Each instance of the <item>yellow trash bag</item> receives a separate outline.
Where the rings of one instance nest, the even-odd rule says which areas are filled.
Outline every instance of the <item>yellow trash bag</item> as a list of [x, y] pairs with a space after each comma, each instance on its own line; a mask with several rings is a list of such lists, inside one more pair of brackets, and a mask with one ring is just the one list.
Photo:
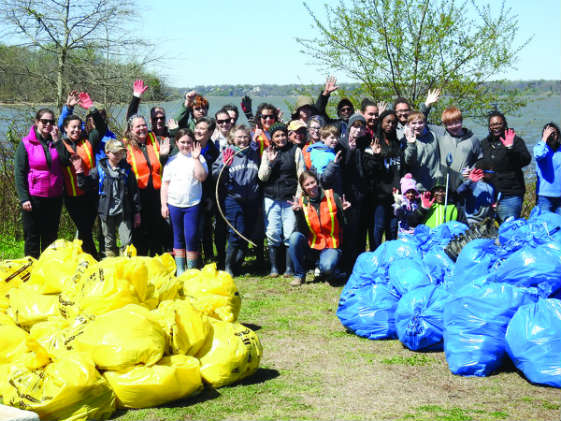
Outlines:
[[183, 283], [183, 289], [185, 297], [192, 303], [195, 308], [207, 315], [228, 322], [233, 322], [237, 320], [241, 305], [241, 299], [237, 288], [231, 276], [226, 271], [217, 271], [215, 263], [204, 266], [203, 270], [192, 269], [185, 271], [179, 278]]
[[46, 320], [50, 317], [60, 315], [59, 310], [59, 299], [58, 295], [45, 295], [38, 293], [31, 287], [25, 285], [20, 288], [11, 289], [9, 293], [9, 302], [10, 306], [8, 312], [12, 319], [21, 327], [27, 328], [40, 321]]
[[42, 420], [79, 420], [94, 419], [99, 420], [109, 418], [116, 408], [116, 397], [106, 381], [96, 369], [94, 363], [88, 355], [69, 351], [41, 369], [30, 370], [21, 364], [13, 364], [8, 373], [9, 382], [8, 387], [4, 386], [3, 395], [4, 404], [36, 412]]
[[100, 315], [123, 307], [129, 304], [141, 304], [146, 298], [148, 282], [146, 265], [141, 262], [136, 262], [131, 259], [119, 257], [105, 259], [87, 269], [82, 276], [79, 283], [61, 295], [60, 304], [60, 311], [66, 318], [74, 318], [79, 315]]
[[76, 350], [89, 353], [96, 364], [100, 369], [117, 371], [126, 369], [137, 364], [145, 364], [149, 366], [156, 363], [162, 358], [166, 345], [166, 334], [147, 309], [138, 305], [130, 304], [122, 308], [109, 312], [86, 324], [83, 333], [74, 339], [74, 346]]
[[211, 319], [212, 331], [212, 341], [208, 341], [198, 355], [201, 365], [201, 374], [204, 380], [215, 388], [231, 384], [253, 374], [258, 368], [262, 354], [262, 346], [255, 332], [239, 323], [231, 323]]
[[14, 325], [0, 325], [0, 364], [10, 363], [27, 351], [26, 341], [28, 337], [28, 333], [24, 330]]
[[81, 275], [88, 267], [98, 262], [90, 255], [82, 251], [81, 244], [81, 240], [75, 240], [71, 242], [63, 239], [58, 239], [45, 249], [37, 261], [33, 266], [30, 279], [29, 284], [34, 286], [38, 292], [45, 294], [59, 293], [76, 282]]
[[9, 301], [7, 295], [10, 289], [19, 287], [30, 278], [33, 265], [36, 261], [33, 257], [28, 256], [20, 259], [8, 260], [0, 261], [0, 309], [7, 309], [9, 305]]
[[129, 408], [144, 408], [157, 406], [193, 395], [200, 392], [203, 388], [198, 359], [191, 356], [179, 355], [173, 355], [163, 358], [157, 364], [150, 367], [139, 365], [133, 367], [125, 371], [118, 372], [112, 371], [106, 371], [104, 375], [117, 397], [119, 406]]
[[179, 354], [196, 355], [205, 343], [210, 333], [211, 329], [210, 323], [207, 316], [195, 309], [189, 302], [177, 300], [173, 301], [168, 300], [160, 303], [158, 309], [152, 311], [156, 319], [167, 335], [168, 339], [168, 354]]
[[16, 324], [16, 322], [5, 312], [1, 310], [0, 311], [0, 326], [7, 325], [11, 325], [15, 326]]

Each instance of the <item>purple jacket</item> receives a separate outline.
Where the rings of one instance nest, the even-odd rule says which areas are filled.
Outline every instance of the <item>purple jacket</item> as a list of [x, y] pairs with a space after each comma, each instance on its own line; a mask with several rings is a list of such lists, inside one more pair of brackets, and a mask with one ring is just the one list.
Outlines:
[[27, 177], [30, 196], [47, 197], [58, 197], [62, 195], [63, 191], [63, 177], [62, 168], [60, 164], [57, 151], [54, 145], [49, 145], [49, 149], [51, 157], [51, 165], [48, 164], [42, 144], [37, 138], [34, 125], [32, 126], [27, 136], [22, 139], [23, 144], [26, 150], [30, 169]]

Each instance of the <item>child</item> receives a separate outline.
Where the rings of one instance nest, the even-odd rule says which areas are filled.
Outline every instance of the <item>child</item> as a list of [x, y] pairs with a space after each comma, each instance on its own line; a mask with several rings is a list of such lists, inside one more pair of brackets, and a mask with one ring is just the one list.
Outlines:
[[140, 215], [141, 206], [138, 187], [135, 176], [126, 160], [126, 147], [121, 140], [109, 139], [104, 147], [107, 157], [99, 160], [97, 164], [87, 176], [84, 172], [81, 159], [71, 159], [77, 174], [78, 188], [87, 189], [97, 185], [99, 194], [98, 213], [100, 217], [105, 246], [105, 256], [110, 257], [116, 255], [116, 231], [118, 231], [122, 249], [132, 243], [132, 230], [140, 225], [141, 220]]
[[419, 206], [418, 197], [418, 192], [416, 186], [417, 182], [413, 177], [411, 173], [407, 173], [400, 179], [401, 196], [396, 189], [393, 190], [394, 202], [393, 206], [394, 214], [398, 219], [398, 234], [410, 234], [414, 232], [414, 227], [417, 225], [411, 225], [409, 219], [415, 213]]
[[336, 153], [335, 149], [338, 144], [339, 131], [335, 125], [328, 125], [320, 129], [320, 137], [321, 141], [310, 145], [306, 147], [310, 157], [312, 169], [317, 174], [321, 187], [325, 189], [333, 189], [339, 195], [343, 195], [343, 181], [341, 165], [340, 167], [342, 151]]
[[[434, 228], [447, 221], [457, 220], [458, 214], [456, 206], [448, 202], [445, 208], [446, 192], [446, 183], [444, 178], [438, 178], [435, 182], [430, 192], [423, 192], [421, 195], [421, 205], [415, 212], [411, 219], [410, 217], [410, 222], [416, 224], [424, 224], [430, 228]], [[449, 198], [451, 192], [449, 190]]]
[[484, 159], [477, 161], [474, 169], [464, 171], [464, 177], [468, 179], [458, 187], [457, 192], [460, 201], [460, 205], [468, 225], [472, 225], [481, 222], [487, 217], [494, 218], [494, 210], [493, 206], [494, 200], [494, 188], [488, 181], [492, 175], [491, 162]]
[[162, 218], [170, 218], [173, 234], [173, 248], [177, 271], [175, 275], [180, 276], [186, 268], [196, 268], [199, 257], [199, 206], [202, 196], [202, 184], [208, 176], [208, 168], [205, 160], [201, 153], [202, 148], [201, 143], [195, 141], [193, 132], [188, 129], [179, 129], [175, 135], [175, 144], [180, 152], [169, 159], [164, 168], [160, 193]]

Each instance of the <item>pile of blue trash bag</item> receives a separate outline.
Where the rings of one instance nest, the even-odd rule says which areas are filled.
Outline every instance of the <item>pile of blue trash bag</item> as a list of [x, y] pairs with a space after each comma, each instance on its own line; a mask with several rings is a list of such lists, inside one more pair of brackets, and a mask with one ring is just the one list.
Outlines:
[[496, 239], [483, 238], [470, 241], [464, 246], [454, 262], [444, 250], [450, 241], [464, 233], [469, 228], [462, 223], [451, 221], [432, 230], [423, 225], [417, 227], [414, 233], [384, 243], [373, 252], [366, 252], [360, 255], [341, 294], [337, 315], [348, 331], [369, 339], [399, 339], [403, 345], [414, 351], [444, 351], [451, 373], [465, 376], [487, 376], [499, 370], [508, 358], [533, 383], [561, 387], [561, 216], [535, 208], [527, 220], [519, 219], [506, 222], [500, 225]]

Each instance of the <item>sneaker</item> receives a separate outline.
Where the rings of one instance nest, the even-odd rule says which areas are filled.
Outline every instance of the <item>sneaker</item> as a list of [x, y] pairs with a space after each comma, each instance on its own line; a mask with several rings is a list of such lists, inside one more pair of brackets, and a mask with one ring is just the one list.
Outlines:
[[290, 283], [290, 286], [294, 287], [302, 285], [304, 282], [304, 278], [303, 278], [296, 276], [295, 276]]
[[321, 274], [319, 267], [316, 267], [314, 271], [314, 277], [319, 278]]

